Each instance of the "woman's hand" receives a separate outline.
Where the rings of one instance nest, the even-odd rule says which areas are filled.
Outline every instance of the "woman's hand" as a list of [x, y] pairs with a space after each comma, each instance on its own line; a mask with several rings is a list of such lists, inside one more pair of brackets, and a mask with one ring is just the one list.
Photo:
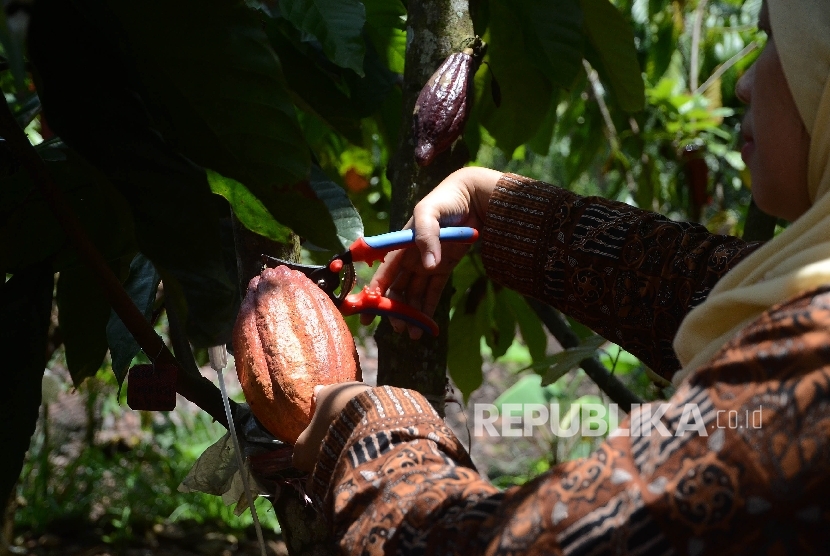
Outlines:
[[[390, 253], [379, 267], [369, 286], [373, 288], [377, 287], [389, 297], [403, 301], [431, 317], [434, 312], [444, 287], [454, 267], [469, 249], [469, 245], [450, 243], [442, 245], [439, 240], [439, 230], [442, 225], [465, 226], [480, 229], [484, 221], [489, 199], [503, 173], [480, 167], [467, 167], [459, 170], [450, 175], [416, 205], [412, 217], [405, 227], [414, 229], [417, 249], [409, 249]], [[408, 326], [402, 320], [389, 318], [394, 330], [400, 333]], [[409, 336], [414, 339], [420, 338], [422, 330], [409, 325]], [[374, 316], [363, 316], [360, 320], [365, 324], [369, 324]]]
[[315, 386], [312, 404], [313, 417], [310, 424], [300, 435], [295, 443], [293, 455], [293, 466], [300, 470], [309, 472], [313, 470], [319, 456], [321, 446], [332, 422], [342, 411], [350, 400], [371, 387], [361, 382], [347, 382], [326, 386]]

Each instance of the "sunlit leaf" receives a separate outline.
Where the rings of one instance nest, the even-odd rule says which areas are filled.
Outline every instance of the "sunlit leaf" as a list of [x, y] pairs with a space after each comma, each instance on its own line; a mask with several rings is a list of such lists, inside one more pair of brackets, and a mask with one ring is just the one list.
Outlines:
[[239, 221], [250, 230], [277, 242], [286, 243], [289, 239], [292, 233], [290, 229], [282, 225], [274, 219], [259, 199], [254, 196], [243, 184], [212, 171], [208, 170], [207, 175], [211, 190], [227, 200]]
[[381, 58], [389, 69], [396, 73], [403, 73], [406, 38], [405, 21], [406, 11], [400, 0], [363, 0], [366, 11], [366, 32]]
[[347, 249], [356, 239], [363, 236], [363, 224], [359, 214], [349, 199], [344, 189], [329, 179], [319, 167], [315, 166], [312, 169], [310, 184], [315, 193], [326, 205], [337, 230], [337, 234], [343, 249]]

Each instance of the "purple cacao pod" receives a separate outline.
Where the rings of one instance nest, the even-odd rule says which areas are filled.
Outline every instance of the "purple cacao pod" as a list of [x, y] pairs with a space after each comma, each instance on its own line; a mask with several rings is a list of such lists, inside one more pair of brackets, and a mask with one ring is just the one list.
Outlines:
[[447, 150], [462, 133], [468, 116], [470, 103], [468, 97], [472, 92], [474, 75], [483, 54], [484, 46], [477, 38], [473, 46], [452, 54], [441, 64], [422, 89], [417, 99], [413, 114], [413, 122], [416, 141], [415, 158], [418, 166], [428, 166], [436, 155]]

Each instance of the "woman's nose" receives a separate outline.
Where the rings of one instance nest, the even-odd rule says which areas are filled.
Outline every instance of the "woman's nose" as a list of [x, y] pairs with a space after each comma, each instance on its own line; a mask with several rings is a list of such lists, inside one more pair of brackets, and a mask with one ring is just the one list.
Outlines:
[[748, 104], [751, 102], [751, 94], [752, 86], [754, 81], [755, 65], [753, 64], [738, 80], [735, 87], [735, 93], [738, 99], [742, 102]]

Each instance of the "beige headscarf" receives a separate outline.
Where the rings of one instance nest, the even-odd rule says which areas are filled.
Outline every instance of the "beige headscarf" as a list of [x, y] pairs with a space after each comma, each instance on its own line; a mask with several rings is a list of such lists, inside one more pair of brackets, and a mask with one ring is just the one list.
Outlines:
[[816, 287], [830, 283], [830, 158], [830, 0], [767, 0], [772, 31], [789, 87], [810, 137], [809, 170], [809, 189], [812, 207], [784, 231], [743, 261], [718, 282], [706, 301], [692, 311], [681, 324], [673, 344], [683, 367], [672, 380], [677, 386], [695, 369], [709, 361], [717, 351], [743, 328], [771, 307]]

